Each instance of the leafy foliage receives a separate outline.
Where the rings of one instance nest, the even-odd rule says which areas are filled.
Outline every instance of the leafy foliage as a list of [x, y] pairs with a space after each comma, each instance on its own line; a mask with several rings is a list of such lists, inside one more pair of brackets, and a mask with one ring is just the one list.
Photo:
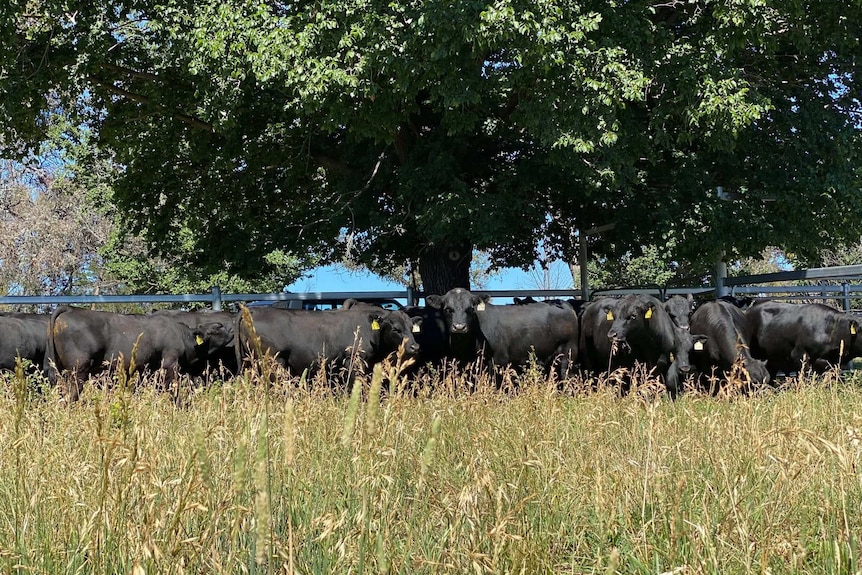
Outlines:
[[[428, 288], [439, 292], [447, 283], [468, 282], [469, 250], [487, 250], [496, 264], [530, 266], [540, 239], [569, 259], [570, 230], [617, 223], [595, 249], [614, 258], [634, 245], [674, 245], [673, 257], [709, 269], [722, 249], [732, 258], [757, 254], [768, 244], [806, 255], [849, 238], [861, 214], [858, 58], [862, 15], [857, 1], [765, 3], [760, 0], [669, 2], [614, 2], [370, 3], [364, 0], [297, 2], [150, 0], [76, 1], [14, 0], [0, 16], [0, 84], [10, 96], [0, 103], [0, 118], [15, 130], [2, 140], [7, 154], [45, 138], [45, 111], [61, 108], [76, 113], [123, 168], [114, 185], [114, 198], [131, 229], [159, 251], [206, 273], [254, 279], [275, 253], [320, 254], [324, 261], [340, 261], [347, 233], [364, 263], [380, 273], [417, 261]], [[715, 196], [717, 185], [728, 191], [729, 201]]]

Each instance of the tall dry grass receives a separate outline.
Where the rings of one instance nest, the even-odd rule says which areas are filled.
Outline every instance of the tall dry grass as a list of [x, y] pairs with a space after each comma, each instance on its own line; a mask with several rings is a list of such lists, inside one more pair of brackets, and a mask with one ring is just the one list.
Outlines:
[[182, 405], [148, 386], [114, 385], [106, 391], [87, 386], [82, 401], [65, 407], [54, 390], [39, 395], [23, 374], [5, 378], [0, 405], [0, 573], [32, 573], [859, 573], [862, 526], [862, 392], [858, 379], [810, 378], [781, 391], [718, 399], [689, 393], [674, 403], [637, 390], [622, 398], [610, 387], [588, 383], [572, 392], [531, 372], [500, 392], [483, 374], [447, 369], [426, 377], [418, 391], [389, 366], [370, 377], [361, 376], [350, 393], [332, 392], [320, 378], [287, 378], [268, 369], [193, 393]]

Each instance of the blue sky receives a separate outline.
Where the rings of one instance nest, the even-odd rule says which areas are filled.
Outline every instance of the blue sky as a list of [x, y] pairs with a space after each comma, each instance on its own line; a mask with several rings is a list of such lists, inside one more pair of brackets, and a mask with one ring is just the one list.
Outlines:
[[[299, 280], [287, 287], [289, 292], [312, 292], [379, 291], [404, 290], [403, 286], [369, 273], [352, 272], [339, 265], [329, 265], [309, 271], [307, 277]], [[513, 268], [506, 268], [500, 273], [492, 277], [482, 289], [492, 290], [513, 289], [540, 289], [543, 275], [537, 268], [529, 272]], [[572, 278], [564, 264], [555, 261], [550, 268], [550, 287], [556, 289], [572, 288]]]

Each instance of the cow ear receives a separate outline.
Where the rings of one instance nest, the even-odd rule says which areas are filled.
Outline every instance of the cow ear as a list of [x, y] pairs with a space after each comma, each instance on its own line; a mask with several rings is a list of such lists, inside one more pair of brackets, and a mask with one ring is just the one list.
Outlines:
[[433, 294], [425, 296], [426, 305], [438, 309], [442, 309], [443, 305], [442, 297], [438, 295]]
[[653, 306], [650, 306], [646, 311], [644, 315], [644, 318], [647, 319], [651, 319], [653, 315]]
[[379, 331], [381, 328], [380, 319], [380, 314], [375, 313], [371, 313], [368, 315], [369, 323], [370, 321], [372, 331]]
[[412, 327], [412, 331], [413, 333], [417, 333], [421, 332], [421, 328], [423, 320], [423, 318], [419, 317], [413, 317], [415, 318], [411, 318]]
[[206, 340], [205, 336], [205, 332], [201, 328], [197, 328], [192, 331], [195, 342], [195, 346], [198, 347], [203, 346]]
[[692, 336], [694, 342], [693, 345], [693, 349], [696, 351], [703, 351], [708, 340], [708, 336], [699, 334]]
[[858, 332], [858, 324], [855, 320], [851, 320], [849, 329], [851, 335], [856, 335]]

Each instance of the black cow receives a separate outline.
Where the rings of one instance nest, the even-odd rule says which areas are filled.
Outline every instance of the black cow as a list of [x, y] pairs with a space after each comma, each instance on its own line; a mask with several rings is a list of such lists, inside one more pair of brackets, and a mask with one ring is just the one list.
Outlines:
[[46, 314], [18, 313], [8, 313], [0, 315], [0, 370], [15, 370], [17, 358], [28, 360], [38, 369], [42, 369], [47, 343], [47, 335], [50, 316]]
[[[206, 353], [228, 344], [233, 338], [233, 327], [220, 322], [207, 322], [193, 328], [167, 315], [130, 315], [60, 306], [51, 316], [48, 329], [48, 343], [45, 361], [49, 379], [55, 384], [61, 373], [69, 371], [65, 393], [67, 400], [77, 401], [86, 377], [100, 372], [109, 367], [128, 370], [132, 359], [139, 368], [151, 371], [164, 370], [166, 386], [170, 389], [180, 371], [188, 373], [197, 369], [198, 364], [207, 360]], [[122, 355], [122, 366], [118, 363]]]
[[664, 302], [664, 307], [674, 324], [684, 329], [689, 329], [690, 321], [690, 317], [694, 308], [694, 300], [692, 295], [688, 294], [687, 296], [673, 295]]
[[747, 373], [752, 384], [768, 383], [771, 378], [764, 362], [753, 357], [750, 350], [751, 342], [751, 329], [746, 314], [734, 305], [725, 301], [719, 300], [705, 303], [695, 311], [691, 318], [691, 330], [708, 336], [708, 341], [694, 350], [693, 361], [702, 381], [714, 372], [725, 381], [734, 364], [741, 363], [742, 367]]
[[855, 357], [862, 356], [862, 342], [859, 337], [860, 321], [851, 315], [822, 304], [792, 304], [770, 301], [763, 301], [753, 305], [745, 312], [752, 330], [751, 351], [754, 357], [766, 360], [769, 373], [773, 379], [780, 370], [785, 373], [798, 372], [805, 361], [814, 371], [822, 373], [834, 366], [840, 366]]
[[[420, 350], [413, 333], [413, 322], [403, 311], [389, 311], [373, 306], [369, 309], [361, 305], [355, 309], [318, 311], [306, 310], [287, 310], [269, 307], [247, 308], [252, 320], [254, 329], [260, 340], [260, 352], [273, 355], [278, 363], [297, 375], [305, 370], [314, 371], [320, 366], [322, 361], [337, 369], [349, 367], [352, 356], [370, 365], [383, 359], [404, 344], [406, 355], [413, 356]], [[254, 343], [250, 340], [248, 328], [241, 313], [237, 320], [236, 352], [240, 365], [242, 357], [254, 357]]]
[[442, 310], [449, 337], [449, 352], [462, 362], [477, 359], [482, 353], [494, 366], [527, 365], [532, 352], [538, 362], [547, 366], [556, 361], [560, 361], [560, 375], [568, 377], [570, 366], [577, 363], [578, 345], [578, 320], [573, 308], [567, 304], [558, 305], [542, 303], [506, 306], [497, 306], [487, 302], [487, 297], [474, 294], [463, 288], [454, 288], [442, 296], [436, 295], [425, 296], [427, 305]]
[[646, 295], [628, 295], [619, 300], [604, 298], [590, 303], [583, 312], [581, 342], [585, 368], [595, 371], [612, 371], [619, 368], [632, 368], [637, 361], [655, 370], [663, 378], [670, 396], [675, 397], [678, 391], [680, 374], [686, 373], [691, 369], [690, 354], [696, 344], [703, 344], [706, 338], [702, 335], [695, 335], [675, 325], [661, 303], [656, 298]]
[[[207, 358], [207, 362], [198, 362], [190, 374], [195, 377], [222, 373], [226, 376], [234, 376], [239, 372], [232, 337], [216, 349], [205, 348], [201, 350]], [[217, 322], [227, 326], [234, 326], [236, 314], [221, 311], [199, 310], [195, 311], [165, 310], [153, 311], [151, 315], [166, 315], [194, 329], [209, 323]], [[207, 346], [217, 342], [206, 341]]]

